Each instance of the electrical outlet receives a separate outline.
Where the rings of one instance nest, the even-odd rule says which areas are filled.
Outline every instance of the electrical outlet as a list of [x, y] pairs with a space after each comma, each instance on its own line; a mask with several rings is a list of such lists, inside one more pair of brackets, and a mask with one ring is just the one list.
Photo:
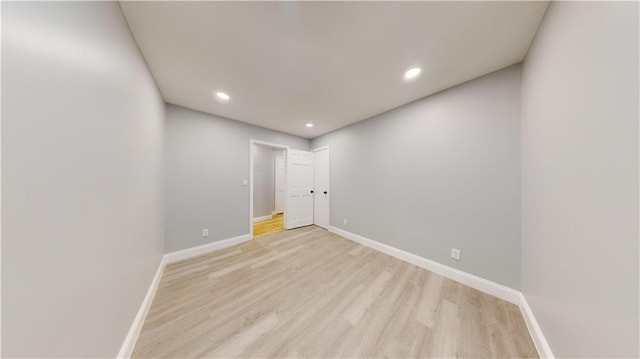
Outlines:
[[459, 249], [453, 248], [451, 250], [451, 258], [455, 259], [456, 260], [460, 260], [460, 255], [461, 251]]
[[207, 229], [202, 229], [202, 237], [208, 237], [209, 233], [209, 230]]
[[347, 226], [348, 224], [348, 223], [347, 219], [344, 219], [343, 222], [344, 226]]

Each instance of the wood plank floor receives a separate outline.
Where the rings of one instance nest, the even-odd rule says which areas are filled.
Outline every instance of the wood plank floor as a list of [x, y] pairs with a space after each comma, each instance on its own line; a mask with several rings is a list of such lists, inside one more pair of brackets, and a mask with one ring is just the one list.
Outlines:
[[392, 357], [397, 358], [436, 357], [511, 358], [537, 357], [537, 353], [518, 308], [514, 305], [328, 232], [318, 227], [309, 227], [270, 234], [252, 241], [167, 266], [133, 353], [134, 358], [230, 357], [259, 358], [308, 357], [337, 358]]
[[284, 230], [284, 221], [283, 214], [282, 213], [274, 215], [272, 219], [258, 222], [254, 223], [254, 238], [262, 236], [266, 234], [278, 232]]

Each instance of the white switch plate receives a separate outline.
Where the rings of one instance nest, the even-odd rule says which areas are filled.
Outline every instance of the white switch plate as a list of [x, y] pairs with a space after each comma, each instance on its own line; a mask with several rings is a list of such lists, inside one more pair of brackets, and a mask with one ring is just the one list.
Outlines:
[[348, 223], [347, 219], [344, 219], [343, 222], [344, 226], [347, 226], [348, 224]]
[[208, 229], [203, 229], [202, 232], [202, 237], [208, 237], [209, 233]]
[[460, 260], [460, 255], [461, 251], [459, 249], [453, 248], [451, 250], [451, 258], [455, 259], [456, 260]]
[[248, 180], [247, 179], [243, 179], [242, 184], [244, 185], [242, 186], [247, 186], [248, 184]]

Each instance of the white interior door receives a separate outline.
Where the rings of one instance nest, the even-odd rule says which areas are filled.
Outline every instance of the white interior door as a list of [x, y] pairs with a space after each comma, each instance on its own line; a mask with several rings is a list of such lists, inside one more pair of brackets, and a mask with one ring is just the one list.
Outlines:
[[285, 156], [276, 156], [275, 159], [275, 213], [284, 213], [284, 204], [285, 182]]
[[287, 189], [287, 207], [285, 228], [290, 229], [313, 224], [313, 169], [313, 156], [312, 152], [296, 150], [288, 150], [287, 157], [286, 185]]
[[329, 166], [330, 162], [329, 149], [325, 148], [314, 152], [314, 156], [313, 160], [314, 166], [314, 224], [327, 229], [329, 228], [329, 207], [330, 196], [329, 185]]

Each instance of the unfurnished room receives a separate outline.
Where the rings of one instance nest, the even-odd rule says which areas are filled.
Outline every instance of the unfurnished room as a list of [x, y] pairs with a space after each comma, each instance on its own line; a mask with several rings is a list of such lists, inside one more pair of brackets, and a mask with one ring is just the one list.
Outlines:
[[640, 358], [640, 2], [629, 1], [1, 1], [0, 355], [10, 358]]

